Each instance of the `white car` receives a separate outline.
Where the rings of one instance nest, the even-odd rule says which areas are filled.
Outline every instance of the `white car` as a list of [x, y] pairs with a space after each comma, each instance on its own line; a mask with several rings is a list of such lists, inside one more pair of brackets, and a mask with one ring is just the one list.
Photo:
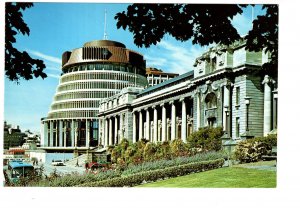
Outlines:
[[53, 166], [64, 166], [64, 165], [63, 161], [59, 160], [53, 160], [52, 163]]

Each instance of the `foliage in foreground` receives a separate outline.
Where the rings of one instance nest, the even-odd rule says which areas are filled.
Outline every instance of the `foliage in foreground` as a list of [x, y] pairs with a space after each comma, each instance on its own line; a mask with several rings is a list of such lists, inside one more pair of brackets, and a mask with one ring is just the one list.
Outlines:
[[200, 172], [218, 168], [222, 167], [224, 163], [224, 159], [218, 159], [211, 161], [206, 161], [195, 163], [191, 163], [178, 166], [168, 167], [164, 169], [160, 169], [156, 170], [138, 173], [123, 177], [119, 177], [102, 181], [87, 183], [79, 186], [83, 187], [130, 187], [138, 185], [144, 182], [149, 182], [156, 181], [160, 179], [165, 179], [174, 177], [181, 176], [196, 172]]
[[272, 150], [272, 146], [277, 146], [277, 135], [269, 135], [265, 137], [258, 137], [242, 141], [237, 144], [234, 151], [234, 159], [238, 160], [242, 163], [256, 162], [260, 160], [262, 160], [262, 156], [266, 155], [270, 155]]
[[163, 170], [168, 167], [178, 166], [191, 163], [198, 163], [202, 161], [216, 160], [222, 158], [224, 154], [219, 152], [212, 152], [208, 153], [204, 153], [198, 154], [194, 156], [188, 157], [179, 157], [172, 160], [162, 160], [149, 162], [145, 162], [141, 164], [137, 165], [132, 164], [128, 166], [124, 166], [124, 168], [118, 166], [113, 170], [101, 171], [97, 174], [86, 174], [82, 175], [75, 173], [62, 176], [55, 174], [55, 176], [51, 175], [46, 179], [42, 180], [38, 182], [33, 182], [28, 185], [33, 186], [39, 186], [62, 187], [69, 187], [99, 181], [107, 180], [119, 177], [124, 177], [139, 173], [162, 169]]
[[22, 78], [28, 80], [39, 77], [43, 78], [43, 79], [47, 77], [47, 74], [42, 71], [46, 68], [42, 60], [36, 59], [31, 58], [26, 51], [21, 52], [16, 48], [12, 44], [16, 42], [16, 36], [19, 32], [24, 35], [30, 35], [30, 30], [26, 23], [24, 22], [23, 18], [22, 11], [33, 6], [33, 3], [27, 3], [21, 2], [17, 3], [7, 2], [5, 5], [5, 74], [9, 80], [19, 82], [19, 79]]

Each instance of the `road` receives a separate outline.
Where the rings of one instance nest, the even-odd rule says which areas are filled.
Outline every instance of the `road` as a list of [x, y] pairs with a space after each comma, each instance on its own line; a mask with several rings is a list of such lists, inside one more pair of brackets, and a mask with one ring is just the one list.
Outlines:
[[81, 174], [85, 173], [85, 168], [81, 166], [82, 167], [68, 166], [52, 166], [51, 164], [43, 163], [38, 165], [34, 167], [37, 168], [38, 168], [42, 166], [43, 164], [44, 168], [44, 174], [48, 175], [47, 176], [54, 172], [55, 168], [56, 170], [56, 172], [61, 175], [64, 174], [78, 173]]

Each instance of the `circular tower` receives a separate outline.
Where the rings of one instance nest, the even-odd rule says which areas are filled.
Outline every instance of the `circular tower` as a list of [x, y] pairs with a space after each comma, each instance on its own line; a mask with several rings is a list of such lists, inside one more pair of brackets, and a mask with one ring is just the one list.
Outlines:
[[141, 87], [147, 87], [147, 82], [145, 68], [145, 61], [142, 55], [134, 51], [127, 49], [125, 45], [116, 41], [104, 40], [96, 40], [84, 44], [83, 47], [75, 49], [71, 51], [66, 51], [62, 56], [62, 72], [56, 92], [47, 117], [42, 119], [41, 142], [41, 147], [66, 148], [86, 148], [98, 146], [100, 142], [99, 137], [98, 122], [99, 100], [110, 97], [118, 93], [124, 88], [132, 86]]

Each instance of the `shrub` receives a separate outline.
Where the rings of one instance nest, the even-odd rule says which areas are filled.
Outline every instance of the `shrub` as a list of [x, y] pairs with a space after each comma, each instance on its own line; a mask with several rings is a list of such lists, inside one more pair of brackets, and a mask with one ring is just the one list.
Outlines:
[[277, 144], [277, 136], [275, 135], [270, 135], [266, 137], [258, 137], [250, 139], [245, 140], [238, 143], [235, 148], [233, 156], [234, 156], [234, 159], [238, 160], [242, 163], [256, 162], [262, 159], [262, 156], [271, 154], [272, 146], [276, 146]]
[[223, 132], [222, 127], [213, 128], [209, 127], [203, 127], [205, 128], [200, 128], [198, 131], [194, 132], [187, 138], [188, 144], [189, 144], [191, 148], [196, 148], [202, 151], [213, 151], [211, 150], [219, 151], [222, 147], [221, 136], [222, 138]]
[[157, 160], [149, 162], [145, 162], [138, 165], [130, 165], [122, 172], [122, 176], [125, 176], [137, 173], [154, 170], [161, 169], [165, 169], [163, 168], [169, 167], [187, 164], [188, 163], [192, 163], [204, 161], [214, 160], [222, 158], [224, 158], [224, 154], [220, 152], [209, 152], [207, 153], [199, 153], [193, 156], [187, 157], [178, 157], [171, 160], [164, 159], [160, 160]]
[[184, 155], [187, 155], [188, 153], [187, 145], [180, 139], [177, 139], [173, 140], [170, 144], [170, 149], [171, 155], [172, 157], [176, 157]]
[[155, 159], [155, 154], [157, 150], [156, 144], [154, 143], [148, 142], [144, 148], [143, 157], [144, 160], [147, 161], [151, 161]]
[[85, 187], [125, 187], [123, 186], [129, 187], [138, 185], [145, 181], [147, 182], [156, 181], [160, 179], [164, 179], [174, 177], [185, 175], [194, 172], [199, 172], [213, 169], [222, 167], [224, 163], [224, 159], [217, 159], [219, 160], [208, 161], [195, 163], [191, 163], [183, 165], [170, 167], [164, 169], [160, 169], [152, 171], [143, 172], [123, 177], [112, 178], [112, 179], [102, 181], [87, 183], [78, 186]]
[[116, 170], [110, 170], [96, 174], [85, 174], [81, 175], [77, 173], [68, 174], [61, 177], [59, 177], [52, 179], [48, 179], [50, 178], [44, 179], [44, 180], [34, 184], [31, 184], [31, 186], [38, 186], [59, 187], [71, 187], [82, 184], [92, 182], [105, 180], [110, 179], [121, 176], [121, 172]]

